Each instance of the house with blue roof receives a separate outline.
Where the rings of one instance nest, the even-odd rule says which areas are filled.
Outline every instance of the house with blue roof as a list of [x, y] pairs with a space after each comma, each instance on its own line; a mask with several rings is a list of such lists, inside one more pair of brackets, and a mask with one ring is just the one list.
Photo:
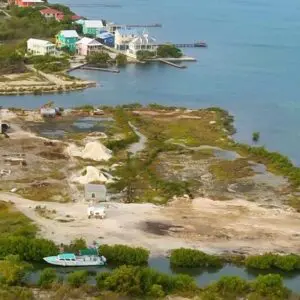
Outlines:
[[137, 31], [129, 28], [119, 28], [121, 29], [117, 29], [115, 33], [115, 46], [114, 44], [115, 49], [123, 51], [128, 50], [129, 46], [129, 44], [134, 38], [138, 36]]
[[106, 31], [101, 33], [96, 36], [97, 41], [98, 41], [102, 44], [110, 47], [114, 47], [114, 43], [115, 39], [114, 35], [111, 33]]

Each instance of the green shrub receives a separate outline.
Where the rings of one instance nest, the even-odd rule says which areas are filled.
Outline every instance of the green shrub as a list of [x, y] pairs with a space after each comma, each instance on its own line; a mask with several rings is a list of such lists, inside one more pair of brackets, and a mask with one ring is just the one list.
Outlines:
[[119, 53], [116, 57], [116, 62], [117, 66], [123, 66], [127, 64], [127, 56], [123, 54]]
[[54, 242], [49, 240], [43, 239], [37, 239], [33, 238], [29, 239], [21, 236], [10, 236], [8, 237], [0, 237], [0, 257], [4, 257], [11, 254], [15, 255], [19, 255], [21, 260], [30, 261], [42, 261], [44, 257], [58, 254], [58, 249]]
[[78, 238], [71, 241], [70, 245], [63, 245], [64, 249], [64, 252], [78, 253], [80, 251], [78, 250], [86, 249], [87, 247], [86, 241], [82, 238]]
[[289, 294], [288, 290], [284, 287], [282, 279], [280, 275], [276, 274], [269, 274], [267, 275], [259, 275], [256, 279], [252, 284], [252, 287], [257, 298], [252, 297], [254, 298], [252, 299], [273, 299], [271, 300], [280, 299], [287, 299]]
[[220, 258], [216, 256], [207, 254], [201, 251], [192, 249], [180, 248], [181, 249], [176, 249], [171, 252], [170, 262], [173, 267], [185, 267], [189, 268], [206, 267], [212, 266], [213, 267], [218, 267], [222, 266], [222, 262]]
[[267, 253], [262, 255], [250, 256], [246, 258], [245, 263], [246, 267], [250, 268], [259, 269], [266, 269], [277, 268], [284, 271], [290, 271], [300, 269], [300, 256], [298, 255], [293, 254], [287, 255], [280, 255], [269, 253]]
[[148, 264], [149, 252], [149, 251], [143, 248], [139, 247], [135, 248], [123, 245], [115, 245], [111, 246], [107, 245], [101, 245], [99, 248], [99, 252], [107, 258], [108, 262], [116, 263], [116, 264], [139, 265], [144, 265]]
[[46, 268], [41, 272], [40, 277], [38, 283], [38, 285], [42, 288], [50, 288], [53, 284], [57, 282], [58, 279], [57, 274], [55, 269], [50, 268]]
[[242, 295], [248, 292], [250, 287], [248, 283], [244, 280], [236, 276], [224, 276], [217, 282], [213, 285], [219, 294], [224, 295], [233, 294]]
[[70, 286], [77, 288], [85, 284], [86, 284], [88, 276], [88, 275], [87, 271], [81, 270], [83, 271], [76, 271], [69, 274], [67, 278], [67, 281]]
[[258, 142], [260, 138], [260, 133], [258, 132], [253, 132], [252, 136], [252, 140], [255, 142]]
[[269, 269], [274, 265], [275, 257], [273, 254], [263, 254], [265, 255], [260, 255], [250, 256], [246, 258], [245, 263], [245, 264], [247, 268], [262, 269]]
[[13, 286], [13, 287], [5, 285], [4, 286], [0, 286], [0, 299], [3, 300], [34, 300], [36, 299], [33, 294], [32, 290], [29, 289], [29, 288]]
[[143, 61], [147, 59], [153, 58], [156, 55], [155, 52], [147, 50], [139, 50], [138, 52], [137, 50], [136, 56], [139, 61]]
[[182, 51], [180, 49], [173, 45], [162, 45], [158, 47], [157, 51], [157, 55], [164, 58], [165, 57], [180, 58], [182, 55]]
[[148, 293], [149, 296], [154, 298], [155, 299], [163, 298], [165, 295], [164, 291], [161, 285], [155, 284], [153, 285], [152, 285], [149, 292]]
[[193, 294], [198, 291], [196, 284], [193, 278], [187, 275], [170, 276], [146, 267], [127, 266], [125, 265], [114, 270], [110, 273], [101, 273], [97, 275], [97, 287], [101, 290], [109, 290], [120, 294], [139, 297], [147, 295], [155, 298], [156, 299], [168, 294], [176, 293], [179, 294]]
[[23, 279], [24, 279], [26, 272], [27, 272], [33, 267], [29, 264], [21, 261], [19, 256], [17, 255], [8, 255], [4, 260], [0, 261], [0, 283], [3, 283], [9, 285], [16, 285], [21, 284]]

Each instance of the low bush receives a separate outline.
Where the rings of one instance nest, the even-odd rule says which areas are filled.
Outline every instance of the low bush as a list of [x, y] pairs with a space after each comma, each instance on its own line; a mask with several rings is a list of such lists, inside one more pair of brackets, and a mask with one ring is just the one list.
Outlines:
[[58, 254], [58, 249], [54, 242], [49, 240], [44, 239], [28, 238], [20, 236], [10, 236], [8, 237], [0, 237], [0, 257], [5, 257], [10, 254], [15, 255], [19, 255], [20, 259], [26, 261], [42, 261], [44, 257]]
[[287, 288], [285, 287], [284, 287], [282, 279], [280, 275], [276, 274], [270, 274], [266, 275], [259, 275], [256, 279], [252, 284], [253, 293], [251, 298], [249, 299], [270, 299], [274, 300], [278, 299], [288, 299], [289, 292]]
[[149, 251], [143, 248], [137, 247], [135, 248], [123, 245], [115, 245], [111, 246], [107, 245], [100, 245], [99, 250], [100, 254], [105, 256], [109, 262], [116, 263], [114, 264], [139, 265], [148, 265]]
[[55, 269], [50, 268], [46, 268], [41, 272], [40, 277], [38, 283], [38, 285], [42, 288], [50, 288], [53, 284], [57, 282], [58, 279], [57, 274]]
[[300, 269], [300, 256], [298, 255], [293, 254], [287, 255], [280, 255], [269, 253], [265, 253], [267, 254], [260, 255], [250, 256], [246, 258], [245, 263], [246, 267], [248, 268], [259, 269], [267, 269], [276, 268], [285, 271], [290, 271]]
[[8, 255], [4, 260], [0, 261], [0, 283], [3, 283], [9, 285], [14, 285], [21, 284], [25, 276], [26, 272], [28, 272], [32, 267], [31, 265], [20, 260], [20, 257], [17, 255]]
[[102, 290], [104, 289], [125, 295], [134, 296], [153, 297], [156, 299], [172, 293], [193, 295], [198, 289], [196, 284], [193, 278], [187, 275], [170, 276], [146, 267], [122, 266], [109, 273], [101, 273], [97, 275], [97, 287]]
[[85, 284], [86, 284], [88, 276], [88, 275], [87, 271], [81, 270], [83, 271], [76, 271], [69, 274], [67, 278], [67, 281], [70, 286], [77, 288]]
[[198, 250], [182, 248], [172, 250], [170, 260], [171, 266], [176, 267], [194, 268], [201, 267], [218, 267], [222, 266], [222, 260], [218, 256], [210, 255]]

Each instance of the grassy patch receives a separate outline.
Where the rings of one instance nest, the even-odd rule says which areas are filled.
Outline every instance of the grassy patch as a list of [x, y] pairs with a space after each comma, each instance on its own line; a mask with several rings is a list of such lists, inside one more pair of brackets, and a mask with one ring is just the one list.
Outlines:
[[42, 182], [38, 183], [35, 183], [30, 186], [27, 187], [19, 190], [18, 193], [23, 197], [31, 200], [38, 201], [50, 201], [63, 202], [67, 202], [71, 200], [71, 198], [67, 191], [66, 187], [63, 184], [57, 183], [54, 184], [46, 182]]
[[37, 231], [37, 227], [32, 223], [32, 221], [16, 209], [13, 204], [0, 201], [0, 236], [11, 235], [22, 235], [28, 237], [34, 237]]
[[200, 160], [209, 159], [215, 156], [214, 154], [214, 150], [212, 149], [200, 149], [202, 150], [194, 151], [191, 152], [192, 156], [191, 156], [193, 160]]
[[254, 175], [254, 171], [252, 170], [248, 161], [248, 160], [240, 158], [232, 161], [225, 160], [221, 160], [211, 164], [209, 168], [211, 173], [213, 174], [216, 179], [223, 181], [234, 181], [238, 179]]

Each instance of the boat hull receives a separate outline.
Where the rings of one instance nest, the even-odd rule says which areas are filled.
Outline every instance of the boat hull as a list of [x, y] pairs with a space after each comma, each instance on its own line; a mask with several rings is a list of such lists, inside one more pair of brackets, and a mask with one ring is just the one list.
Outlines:
[[106, 263], [106, 259], [101, 257], [100, 257], [89, 259], [81, 258], [83, 259], [77, 259], [74, 261], [59, 260], [56, 256], [51, 256], [53, 257], [45, 257], [44, 259], [47, 263], [58, 266], [67, 267], [75, 267], [94, 266], [104, 266]]

